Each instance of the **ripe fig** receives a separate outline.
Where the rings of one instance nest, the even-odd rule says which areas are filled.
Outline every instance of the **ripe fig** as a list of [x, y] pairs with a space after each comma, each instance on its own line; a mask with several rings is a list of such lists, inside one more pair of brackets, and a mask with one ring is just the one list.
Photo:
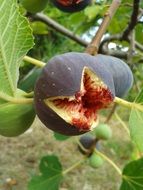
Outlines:
[[103, 165], [104, 161], [101, 157], [102, 156], [97, 155], [99, 154], [94, 153], [90, 156], [89, 161], [89, 163], [92, 167], [97, 168], [101, 167]]
[[95, 147], [95, 137], [89, 134], [88, 135], [84, 135], [80, 137], [79, 142], [82, 146], [82, 148], [79, 144], [78, 147], [78, 148], [81, 153], [90, 155], [93, 151], [93, 150]]
[[94, 145], [95, 147], [95, 137], [91, 135], [87, 134], [89, 135], [82, 135], [79, 140], [79, 141], [81, 144], [85, 149], [89, 149]]
[[95, 128], [94, 132], [96, 136], [97, 139], [107, 140], [111, 138], [112, 134], [112, 130], [110, 128], [107, 124], [100, 124]]
[[84, 154], [91, 155], [95, 148], [97, 148], [98, 150], [99, 146], [99, 142], [96, 140], [95, 136], [94, 136], [90, 134], [85, 134], [87, 135], [82, 135], [79, 139], [80, 144], [84, 147], [82, 148], [79, 144], [78, 147], [79, 151]]
[[48, 2], [48, 0], [20, 0], [21, 3], [26, 10], [31, 13], [36, 13], [42, 11], [46, 6]]
[[35, 113], [33, 105], [27, 104], [15, 104], [8, 102], [6, 102], [0, 105], [0, 135], [2, 135], [8, 137], [12, 137], [17, 136], [23, 133], [30, 127], [33, 122], [35, 117]]
[[74, 13], [72, 12], [77, 12], [82, 10], [91, 3], [91, 0], [53, 0], [53, 4], [59, 9], [62, 11], [67, 12]]
[[100, 65], [91, 55], [84, 53], [78, 53], [73, 52], [60, 55], [56, 56], [50, 60], [46, 66], [43, 69], [42, 73], [35, 86], [35, 104], [36, 112], [41, 121], [50, 129], [56, 132], [69, 136], [82, 134], [87, 132], [93, 129], [97, 125], [98, 121], [97, 113], [99, 109], [107, 108], [113, 101], [115, 95], [114, 88], [114, 83], [111, 75], [106, 68], [106, 65]]

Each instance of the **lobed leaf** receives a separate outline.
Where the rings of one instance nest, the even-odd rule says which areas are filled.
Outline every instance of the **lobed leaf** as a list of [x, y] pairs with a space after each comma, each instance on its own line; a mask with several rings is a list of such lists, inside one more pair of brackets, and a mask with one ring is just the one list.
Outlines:
[[39, 168], [40, 168], [41, 175], [37, 176], [34, 176], [31, 180], [28, 187], [28, 190], [57, 190], [59, 189], [59, 185], [63, 177], [62, 174], [62, 168], [61, 164], [58, 159], [55, 155], [50, 155], [42, 158], [41, 161]]
[[143, 158], [139, 159], [135, 161], [133, 161], [126, 165], [124, 169], [123, 170], [123, 178], [122, 183], [120, 189], [121, 190], [142, 190], [143, 188]]
[[14, 96], [17, 87], [17, 83], [19, 76], [19, 67], [22, 60], [24, 56], [33, 45], [33, 40], [32, 33], [30, 27], [26, 18], [21, 15], [20, 14], [18, 9], [17, 2], [16, 0], [0, 0], [0, 53], [0, 97], [4, 97], [5, 95]]
[[[131, 111], [130, 117], [129, 120], [130, 132], [131, 138], [136, 144], [140, 151], [143, 151], [143, 112], [134, 108]], [[137, 103], [140, 105], [143, 103], [143, 88], [137, 97], [135, 101]]]

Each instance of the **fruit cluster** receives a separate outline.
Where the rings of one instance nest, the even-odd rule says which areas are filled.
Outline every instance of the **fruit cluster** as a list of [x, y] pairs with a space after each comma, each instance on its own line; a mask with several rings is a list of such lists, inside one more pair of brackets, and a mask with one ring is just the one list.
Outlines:
[[89, 163], [92, 167], [97, 168], [103, 165], [103, 160], [100, 155], [99, 156], [97, 152], [96, 154], [96, 150], [99, 150], [100, 152], [101, 147], [100, 140], [107, 140], [111, 138], [112, 136], [112, 132], [110, 128], [107, 124], [102, 124], [102, 123], [98, 125], [93, 132], [93, 134], [88, 134], [82, 135], [79, 139], [79, 141], [78, 148], [81, 153], [87, 155], [89, 158]]

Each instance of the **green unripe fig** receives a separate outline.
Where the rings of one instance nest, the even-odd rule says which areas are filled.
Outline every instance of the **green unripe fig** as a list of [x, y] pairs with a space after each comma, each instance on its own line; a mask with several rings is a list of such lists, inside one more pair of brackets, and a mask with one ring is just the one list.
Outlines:
[[[34, 120], [35, 116], [35, 112], [32, 104], [15, 104], [8, 102], [7, 102], [0, 105], [0, 135], [2, 135], [8, 137], [12, 137], [17, 136], [23, 133], [30, 127]], [[18, 94], [19, 92], [21, 93], [23, 91], [19, 91]]]
[[95, 128], [94, 133], [95, 134], [97, 139], [107, 140], [111, 138], [112, 134], [112, 132], [110, 128], [107, 124], [100, 124]]
[[102, 166], [104, 162], [104, 160], [100, 157], [102, 156], [97, 155], [99, 154], [94, 153], [90, 156], [89, 161], [90, 166], [95, 167], [93, 168], [98, 168]]
[[36, 13], [42, 11], [46, 6], [48, 2], [48, 0], [20, 0], [21, 3], [26, 10], [31, 13]]

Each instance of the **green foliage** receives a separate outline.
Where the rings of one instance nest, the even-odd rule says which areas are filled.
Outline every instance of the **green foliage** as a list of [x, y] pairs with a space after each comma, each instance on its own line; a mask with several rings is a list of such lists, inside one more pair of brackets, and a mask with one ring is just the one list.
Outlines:
[[31, 23], [31, 27], [33, 30], [33, 34], [36, 35], [47, 35], [48, 33], [48, 29], [47, 25], [39, 21], [36, 21]]
[[97, 153], [93, 153], [90, 157], [89, 160], [89, 164], [94, 168], [98, 168], [102, 166], [104, 162], [102, 158], [101, 159], [101, 155], [100, 157]]
[[0, 98], [7, 96], [5, 95], [14, 96], [16, 91], [18, 78], [19, 76], [18, 70], [23, 57], [33, 45], [33, 40], [30, 27], [29, 27], [27, 19], [20, 15], [17, 7], [16, 0], [0, 0], [0, 19], [0, 31], [0, 83]]
[[43, 157], [41, 160], [39, 168], [41, 173], [39, 176], [33, 176], [32, 180], [30, 181], [28, 186], [28, 190], [57, 190], [59, 189], [59, 185], [63, 177], [62, 174], [62, 167], [60, 162], [59, 161], [58, 157], [54, 155], [50, 155]]
[[9, 103], [5, 103], [0, 106], [0, 118], [2, 118], [0, 121], [0, 135], [2, 135], [8, 137], [14, 137], [19, 135], [23, 133], [30, 127], [34, 120], [35, 116], [35, 112], [33, 106], [34, 105], [23, 104], [25, 105], [20, 104], [20, 105]]
[[101, 10], [102, 10], [102, 6], [100, 5], [92, 5], [94, 6], [87, 7], [84, 12], [85, 16], [88, 16], [86, 17], [90, 20], [88, 21], [95, 19], [98, 14], [100, 14]]
[[123, 170], [122, 176], [123, 175], [122, 179], [122, 183], [120, 189], [121, 190], [142, 190], [143, 188], [143, 168], [142, 170], [143, 162], [143, 158], [133, 161], [126, 165], [124, 169]]
[[62, 141], [66, 140], [70, 138], [69, 136], [62, 135], [58, 133], [54, 132], [54, 136], [56, 140]]
[[48, 3], [48, 0], [20, 0], [20, 1], [26, 10], [32, 13], [40, 12], [41, 11], [45, 8], [47, 3]]
[[34, 90], [34, 86], [37, 79], [40, 75], [42, 70], [42, 68], [34, 68], [30, 71], [29, 72], [23, 79], [19, 81], [18, 87], [23, 90], [27, 92], [32, 92], [30, 91]]
[[[132, 140], [136, 143], [137, 147], [141, 150], [139, 151], [143, 151], [143, 111], [138, 110], [134, 108], [131, 111], [131, 112], [129, 120], [130, 130]], [[138, 103], [140, 107], [141, 105], [143, 108], [143, 88], [135, 100], [135, 103]]]
[[107, 124], [102, 124], [102, 123], [98, 125], [94, 130], [94, 134], [95, 134], [97, 139], [107, 140], [111, 138], [112, 134], [112, 132], [110, 128]]

